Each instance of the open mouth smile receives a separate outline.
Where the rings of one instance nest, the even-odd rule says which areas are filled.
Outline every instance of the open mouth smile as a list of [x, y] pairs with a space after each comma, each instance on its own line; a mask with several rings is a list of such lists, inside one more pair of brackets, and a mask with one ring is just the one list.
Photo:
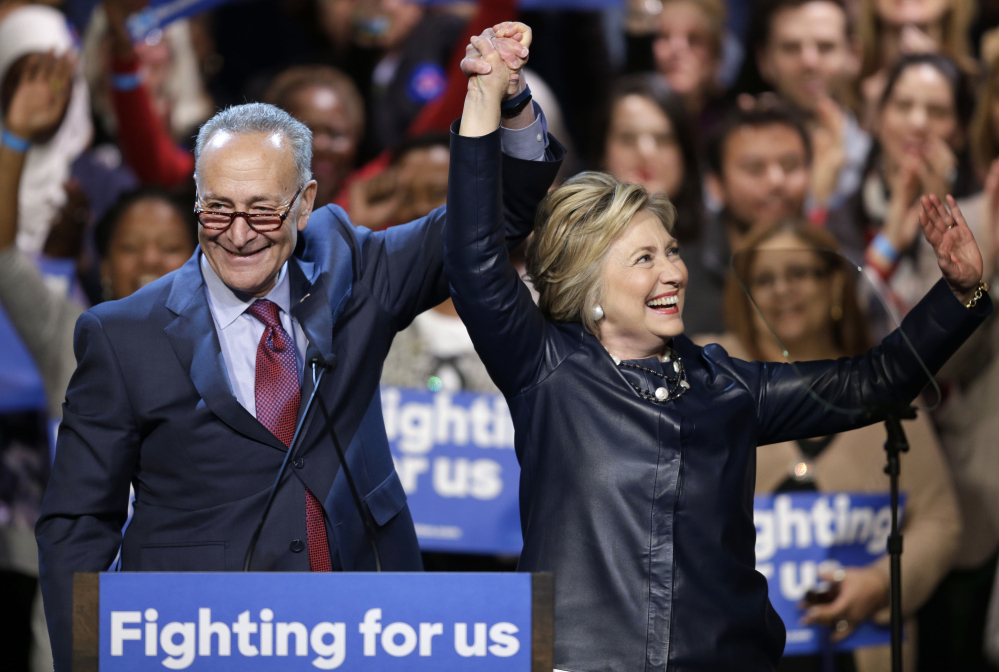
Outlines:
[[659, 314], [668, 315], [677, 314], [679, 311], [678, 298], [678, 292], [673, 292], [660, 295], [646, 302], [646, 306]]

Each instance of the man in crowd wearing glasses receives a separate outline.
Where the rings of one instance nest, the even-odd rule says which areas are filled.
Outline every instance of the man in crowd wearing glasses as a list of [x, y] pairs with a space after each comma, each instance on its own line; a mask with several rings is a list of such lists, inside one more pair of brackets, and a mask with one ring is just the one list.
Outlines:
[[[371, 526], [382, 570], [421, 570], [419, 550], [404, 492], [393, 467], [381, 416], [378, 381], [392, 338], [421, 312], [448, 298], [448, 286], [442, 270], [444, 207], [417, 221], [377, 233], [354, 227], [336, 205], [312, 212], [317, 187], [310, 173], [312, 144], [309, 129], [275, 106], [252, 103], [222, 111], [201, 128], [195, 149], [200, 247], [184, 266], [123, 300], [100, 305], [81, 317], [74, 336], [78, 367], [69, 386], [53, 471], [36, 531], [45, 606], [57, 670], [69, 670], [71, 661], [73, 572], [106, 571], [120, 549], [121, 569], [144, 571], [239, 571], [270, 490], [299, 424], [301, 441], [279, 487], [251, 563], [255, 571], [374, 570], [376, 557], [366, 539], [365, 524]], [[543, 130], [544, 118], [533, 104], [516, 105], [500, 131], [506, 155], [504, 200], [512, 245], [528, 235], [536, 206], [554, 179], [564, 152]], [[366, 521], [356, 508], [322, 415], [304, 415], [322, 361], [339, 363], [317, 385], [360, 495]], [[131, 484], [135, 490], [134, 515], [123, 535]], [[527, 50], [511, 40], [509, 58], [525, 60]]]

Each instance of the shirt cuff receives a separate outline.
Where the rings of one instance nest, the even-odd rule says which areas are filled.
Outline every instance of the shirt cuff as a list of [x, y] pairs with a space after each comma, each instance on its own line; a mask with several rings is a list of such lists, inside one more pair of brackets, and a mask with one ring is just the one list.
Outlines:
[[501, 145], [503, 153], [514, 158], [525, 160], [538, 161], [544, 160], [548, 143], [548, 135], [547, 120], [542, 109], [536, 101], [532, 101], [532, 103], [536, 118], [532, 124], [522, 129], [509, 129], [501, 126]]

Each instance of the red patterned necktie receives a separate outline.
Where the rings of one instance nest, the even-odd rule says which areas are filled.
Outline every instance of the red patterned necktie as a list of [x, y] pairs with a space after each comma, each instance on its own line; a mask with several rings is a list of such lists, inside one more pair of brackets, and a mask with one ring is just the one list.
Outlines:
[[[283, 443], [289, 447], [294, 437], [295, 427], [301, 396], [297, 371], [296, 357], [293, 340], [280, 324], [278, 306], [269, 300], [261, 299], [254, 302], [246, 311], [266, 326], [258, 345], [255, 372], [255, 402], [257, 419]], [[332, 571], [326, 530], [321, 504], [312, 492], [306, 488], [306, 517], [310, 571]]]

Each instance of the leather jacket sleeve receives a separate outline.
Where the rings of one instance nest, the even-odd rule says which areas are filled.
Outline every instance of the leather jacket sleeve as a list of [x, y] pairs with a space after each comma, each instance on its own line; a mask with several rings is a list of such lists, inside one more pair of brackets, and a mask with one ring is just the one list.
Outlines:
[[966, 308], [954, 295], [943, 279], [908, 313], [900, 326], [879, 345], [862, 355], [830, 362], [804, 362], [795, 364], [755, 363], [760, 369], [756, 394], [758, 412], [760, 445], [840, 432], [882, 420], [885, 405], [909, 404], [929, 382], [929, 374], [935, 374], [992, 311], [992, 302], [987, 296], [973, 309]]
[[[452, 299], [476, 346], [476, 350], [499, 389], [508, 396], [514, 395], [532, 382], [541, 367], [547, 323], [509, 259], [505, 238], [504, 218], [501, 203], [507, 200], [523, 209], [522, 216], [531, 210], [531, 217], [540, 200], [537, 194], [522, 192], [519, 186], [506, 181], [506, 172], [501, 170], [499, 130], [480, 138], [462, 137], [452, 128], [448, 196], [448, 221], [445, 231], [445, 274], [449, 280]], [[550, 145], [560, 146], [550, 136]]]

